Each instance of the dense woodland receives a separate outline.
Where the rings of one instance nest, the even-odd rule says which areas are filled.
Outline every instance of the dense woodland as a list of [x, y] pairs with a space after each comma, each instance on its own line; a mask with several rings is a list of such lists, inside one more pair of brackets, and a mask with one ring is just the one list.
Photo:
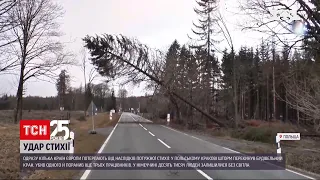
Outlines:
[[[205, 50], [198, 49], [194, 51], [190, 51], [186, 45], [181, 45], [176, 41], [174, 41], [167, 52], [166, 59], [166, 66], [168, 75], [172, 71], [170, 78], [172, 89], [185, 96], [190, 98], [204, 109], [213, 114], [223, 119], [229, 120], [233, 118], [232, 89], [233, 73], [235, 73], [237, 78], [237, 86], [238, 106], [239, 116], [241, 120], [251, 119], [268, 120], [282, 120], [283, 122], [302, 123], [310, 123], [311, 113], [298, 108], [305, 103], [312, 103], [308, 97], [301, 97], [307, 95], [317, 98], [312, 92], [318, 77], [318, 60], [310, 58], [308, 50], [289, 52], [284, 47], [282, 50], [276, 49], [272, 45], [262, 41], [260, 47], [243, 47], [237, 52], [233, 53], [227, 50], [223, 50], [223, 57], [220, 61], [212, 54], [210, 63], [206, 63]], [[185, 119], [192, 118], [192, 111], [190, 107], [171, 98], [169, 107], [179, 119]], [[236, 65], [235, 71], [233, 71], [233, 65], [232, 56], [234, 56]], [[300, 90], [304, 90], [305, 94], [296, 95]], [[157, 96], [161, 96], [160, 90]], [[170, 67], [174, 67], [174, 69], [169, 70]]]

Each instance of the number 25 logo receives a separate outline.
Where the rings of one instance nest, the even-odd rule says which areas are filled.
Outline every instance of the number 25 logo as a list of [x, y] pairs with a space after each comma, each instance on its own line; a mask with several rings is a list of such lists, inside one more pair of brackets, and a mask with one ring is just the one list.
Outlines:
[[55, 137], [56, 136], [58, 132], [63, 132], [63, 131], [65, 132], [64, 139], [65, 140], [67, 140], [68, 139], [70, 135], [70, 131], [68, 127], [64, 125], [68, 125], [70, 122], [70, 120], [52, 120], [50, 123], [50, 127], [54, 127], [52, 126], [57, 125], [53, 132], [52, 132], [50, 136], [53, 137]]

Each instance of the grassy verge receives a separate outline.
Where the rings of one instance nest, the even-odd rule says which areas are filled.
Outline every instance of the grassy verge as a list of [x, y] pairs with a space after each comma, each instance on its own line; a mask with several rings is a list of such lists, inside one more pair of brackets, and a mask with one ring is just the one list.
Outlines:
[[[177, 129], [190, 132], [201, 135], [214, 137], [215, 139], [219, 139], [222, 144], [221, 145], [235, 150], [244, 153], [275, 153], [276, 149], [275, 138], [277, 133], [282, 132], [294, 132], [307, 133], [307, 130], [296, 126], [279, 122], [271, 122], [271, 123], [255, 120], [250, 121], [246, 121], [242, 127], [237, 130], [233, 129], [206, 129], [188, 130], [183, 126], [175, 124], [171, 124], [170, 126]], [[281, 144], [282, 152], [286, 153], [286, 164], [291, 166], [311, 172], [315, 173], [320, 174], [320, 146], [319, 139], [306, 138], [302, 136], [300, 141], [282, 141]]]
[[[21, 178], [26, 179], [72, 179], [74, 176], [79, 174], [79, 171], [72, 170], [60, 171], [54, 171], [56, 170], [48, 171], [41, 170], [30, 172], [25, 172], [22, 174], [20, 174], [19, 144], [19, 125], [3, 124], [0, 128], [0, 134], [1, 138], [0, 141], [1, 145], [0, 152], [0, 179], [17, 179]], [[75, 116], [71, 118], [71, 122], [70, 129], [75, 132], [75, 153], [94, 153], [98, 151], [105, 140], [107, 136], [98, 134], [89, 134], [88, 131], [92, 129], [91, 118], [89, 117], [84, 120], [76, 120], [80, 118]], [[95, 116], [95, 128], [102, 128], [115, 126], [118, 121], [120, 116], [118, 114], [114, 114], [112, 122], [111, 120], [110, 122], [108, 113], [102, 113]], [[40, 119], [38, 118], [32, 118], [35, 119]]]

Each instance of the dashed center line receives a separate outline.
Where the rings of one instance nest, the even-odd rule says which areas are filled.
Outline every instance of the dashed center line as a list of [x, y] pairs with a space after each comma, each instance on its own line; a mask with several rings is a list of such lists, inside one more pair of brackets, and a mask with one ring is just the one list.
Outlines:
[[[213, 179], [201, 170], [197, 168], [195, 168], [195, 170], [208, 180], [213, 180]], [[161, 139], [158, 138], [156, 139], [168, 148], [172, 148], [171, 147], [161, 140]], [[145, 130], [147, 130], [143, 125], [139, 123], [140, 126]], [[148, 132], [149, 134], [153, 136], [155, 136], [154, 134], [149, 131]], [[196, 139], [200, 140], [202, 140], [194, 136], [191, 136]], [[184, 133], [182, 134], [184, 134], [188, 136], [188, 134]], [[133, 117], [132, 118], [136, 121]], [[187, 163], [189, 162], [187, 161], [186, 161]], [[172, 130], [174, 130], [173, 128]], [[179, 132], [178, 130], [177, 132]]]
[[[194, 169], [208, 180], [213, 180], [213, 178], [212, 178], [204, 172], [201, 170], [195, 167]], [[184, 159], [185, 162], [190, 163], [189, 161], [185, 160]], [[180, 154], [179, 156], [181, 156]]]
[[139, 125], [145, 130], [147, 130], [145, 127], [140, 124]]
[[172, 148], [160, 139], [157, 140], [159, 141], [168, 148]]
[[149, 135], [150, 133], [152, 136], [156, 136], [154, 134], [149, 131]]

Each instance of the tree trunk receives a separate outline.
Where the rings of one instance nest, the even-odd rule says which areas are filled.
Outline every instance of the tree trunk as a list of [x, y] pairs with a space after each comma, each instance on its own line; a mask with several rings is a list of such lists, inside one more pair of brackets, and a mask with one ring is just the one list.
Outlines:
[[[234, 112], [234, 117], [235, 127], [237, 130], [238, 126], [238, 103], [237, 86], [236, 72], [235, 61], [236, 63], [235, 59], [234, 54], [233, 57], [233, 85], [233, 96]], [[233, 49], [232, 52], [233, 54]]]
[[243, 104], [244, 106], [243, 97], [243, 93], [241, 88], [240, 93], [240, 109], [239, 107], [241, 115], [241, 120], [245, 119], [244, 118], [244, 112], [243, 114], [244, 110], [243, 112], [244, 108]]
[[257, 97], [255, 98], [257, 98], [255, 107], [254, 112], [254, 119], [256, 119], [260, 118], [260, 99], [259, 86], [257, 89], [256, 95]]
[[298, 104], [297, 107], [295, 108], [297, 108], [296, 112], [297, 120], [297, 124], [299, 127], [300, 121], [300, 113], [298, 109]]
[[273, 64], [273, 73], [272, 71], [273, 75], [272, 74], [273, 78], [273, 117], [272, 115], [274, 121], [275, 119], [276, 121], [276, 96], [275, 81], [275, 77], [274, 66], [274, 62]]
[[88, 100], [87, 93], [87, 87], [86, 80], [85, 67], [84, 68], [84, 84], [85, 82], [84, 89], [84, 116], [86, 117], [87, 112], [86, 114], [87, 109], [86, 105], [87, 107], [87, 100], [88, 102], [87, 98]]
[[170, 100], [173, 104], [175, 108], [176, 112], [176, 119], [179, 125], [181, 122], [181, 114], [179, 106], [175, 98], [171, 95], [170, 96]]
[[[191, 123], [190, 124], [192, 128], [193, 126], [193, 109], [190, 105], [189, 108], [189, 118], [191, 118]], [[192, 89], [192, 80], [191, 80], [189, 92], [190, 101], [192, 102], [193, 100], [193, 95], [192, 92], [193, 94]]]
[[22, 105], [23, 107], [22, 102], [23, 91], [24, 75], [24, 67], [25, 69], [24, 64], [25, 60], [22, 60], [20, 72], [19, 83], [17, 92], [16, 96], [17, 100], [16, 108], [14, 112], [14, 123], [17, 124], [19, 119], [19, 122], [22, 118]]
[[158, 84], [166, 88], [169, 93], [170, 93], [179, 99], [192, 107], [198, 111], [203, 115], [205, 116], [219, 125], [219, 126], [224, 127], [226, 126], [225, 123], [222, 122], [216, 118], [212, 116], [194, 104], [178, 94], [179, 93], [173, 92], [161, 81], [157, 78], [149, 74], [145, 71], [136, 66], [129, 61], [125, 59], [120, 56], [115, 55], [117, 54], [112, 54], [115, 56], [120, 59], [124, 62], [130, 66], [134, 68]]
[[285, 122], [288, 122], [289, 111], [288, 110], [288, 102], [287, 104], [288, 101], [287, 92], [285, 89], [285, 100], [286, 98], [285, 107], [285, 115], [286, 113], [285, 118]]
[[269, 105], [270, 107], [269, 100], [269, 76], [267, 73], [267, 82], [266, 97], [266, 114], [265, 112], [266, 116], [266, 120], [269, 121]]

